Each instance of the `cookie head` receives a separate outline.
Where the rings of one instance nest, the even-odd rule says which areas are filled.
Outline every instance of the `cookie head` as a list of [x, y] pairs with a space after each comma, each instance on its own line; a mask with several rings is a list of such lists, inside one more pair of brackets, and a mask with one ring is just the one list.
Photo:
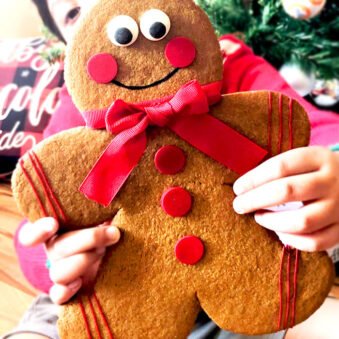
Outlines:
[[139, 1], [99, 0], [88, 14], [82, 19], [74, 38], [68, 49], [68, 58], [66, 64], [66, 80], [71, 94], [78, 108], [82, 111], [109, 107], [115, 99], [122, 99], [129, 102], [137, 102], [151, 100], [173, 94], [183, 85], [192, 80], [197, 79], [202, 85], [221, 80], [222, 76], [222, 61], [217, 38], [206, 14], [190, 0], [173, 0], [165, 1], [157, 0]]

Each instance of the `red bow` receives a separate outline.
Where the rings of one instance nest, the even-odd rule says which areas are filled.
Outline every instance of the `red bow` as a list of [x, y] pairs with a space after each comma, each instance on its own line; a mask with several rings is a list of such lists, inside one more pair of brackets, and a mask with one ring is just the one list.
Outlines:
[[169, 128], [180, 137], [210, 157], [241, 175], [254, 167], [267, 155], [266, 151], [219, 120], [208, 114], [210, 105], [217, 103], [221, 98], [220, 90], [221, 86], [220, 82], [212, 83], [201, 87], [197, 81], [191, 81], [185, 85], [173, 96], [158, 100], [136, 104], [129, 104], [117, 99], [108, 110], [89, 111], [84, 113], [87, 126], [98, 129], [105, 129], [116, 136], [101, 155], [81, 185], [80, 190], [86, 197], [105, 206], [110, 204], [140, 160], [147, 146], [146, 128], [151, 125]]

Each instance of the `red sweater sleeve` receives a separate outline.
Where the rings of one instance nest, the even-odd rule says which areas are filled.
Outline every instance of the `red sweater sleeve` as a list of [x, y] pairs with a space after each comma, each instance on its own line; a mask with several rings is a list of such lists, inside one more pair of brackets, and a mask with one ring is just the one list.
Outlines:
[[339, 115], [332, 112], [320, 110], [315, 107], [297, 94], [285, 81], [280, 75], [276, 69], [272, 67], [269, 63], [262, 58], [255, 55], [252, 50], [241, 41], [231, 35], [225, 35], [219, 40], [229, 40], [236, 43], [240, 46], [235, 52], [229, 55], [224, 54], [223, 85], [223, 93], [230, 93], [243, 91], [260, 90], [270, 90], [280, 92], [295, 99], [306, 109], [311, 123], [311, 145], [331, 145], [339, 142]]
[[44, 139], [52, 135], [65, 130], [81, 126], [85, 126], [85, 122], [81, 114], [74, 104], [70, 95], [67, 90], [66, 86], [63, 86], [60, 92], [59, 97], [59, 105], [58, 107], [52, 116], [48, 125], [44, 132]]

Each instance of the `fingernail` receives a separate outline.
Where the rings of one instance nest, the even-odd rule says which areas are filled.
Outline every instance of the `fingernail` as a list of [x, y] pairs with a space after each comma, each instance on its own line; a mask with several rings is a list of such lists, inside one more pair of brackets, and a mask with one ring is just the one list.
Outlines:
[[49, 232], [53, 232], [55, 229], [55, 220], [52, 218], [46, 218], [45, 223], [46, 223], [45, 228], [46, 231]]
[[240, 214], [244, 214], [245, 212], [244, 208], [241, 206], [241, 202], [239, 202], [239, 199], [235, 198], [237, 199], [234, 199], [233, 203], [233, 207], [236, 213]]
[[233, 186], [233, 192], [237, 195], [239, 195], [243, 193], [244, 191], [244, 190], [241, 184], [238, 183], [238, 181], [236, 181]]
[[73, 291], [78, 290], [81, 285], [82, 280], [79, 277], [78, 279], [74, 281], [66, 287], [70, 288], [69, 289]]
[[45, 228], [46, 232], [50, 233], [54, 231], [55, 227], [55, 225], [53, 224], [47, 224]]
[[101, 247], [96, 249], [96, 253], [99, 255], [103, 255], [106, 251], [106, 248], [105, 247]]
[[106, 233], [109, 238], [109, 239], [117, 241], [119, 238], [120, 233], [118, 229], [119, 228], [117, 228], [113, 226], [114, 227], [109, 227], [106, 229]]

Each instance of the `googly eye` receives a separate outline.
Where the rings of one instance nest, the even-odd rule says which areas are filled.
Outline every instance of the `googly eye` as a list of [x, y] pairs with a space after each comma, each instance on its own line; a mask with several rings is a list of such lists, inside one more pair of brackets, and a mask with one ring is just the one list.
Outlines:
[[140, 28], [143, 35], [148, 39], [152, 41], [157, 41], [161, 40], [166, 37], [166, 36], [170, 30], [171, 24], [170, 20], [167, 14], [166, 14], [160, 10], [156, 9], [152, 9], [147, 11], [141, 16], [140, 21]]
[[112, 19], [109, 23], [107, 27], [107, 33], [110, 40], [113, 44], [117, 46], [126, 47], [132, 45], [136, 40], [139, 34], [139, 30], [138, 25], [134, 19], [128, 16], [124, 15], [120, 15]]

